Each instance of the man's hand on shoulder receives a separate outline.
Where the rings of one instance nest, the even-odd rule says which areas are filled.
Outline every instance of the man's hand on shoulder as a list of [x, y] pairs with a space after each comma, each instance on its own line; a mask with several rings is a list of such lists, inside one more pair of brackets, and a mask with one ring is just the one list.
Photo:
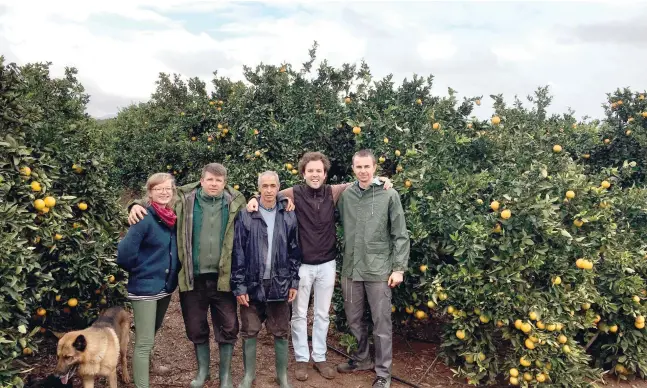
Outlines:
[[384, 190], [387, 190], [393, 187], [393, 184], [391, 180], [387, 177], [379, 177], [378, 179], [383, 182]]
[[248, 212], [251, 212], [258, 211], [258, 199], [257, 201], [256, 197], [252, 197], [248, 202], [247, 207], [246, 207]]
[[[248, 202], [248, 203], [246, 208], [248, 212], [251, 212], [258, 211], [259, 206], [258, 201], [256, 197], [252, 197]], [[293, 201], [290, 197], [286, 196], [284, 197], [287, 201], [287, 205], [285, 206], [285, 210], [289, 212], [293, 211], [295, 208], [295, 206]]]
[[293, 202], [291, 198], [286, 196], [285, 198], [286, 198], [288, 202], [285, 208], [286, 211], [290, 212], [294, 210], [295, 208], [294, 202]]
[[129, 213], [128, 219], [129, 225], [133, 225], [137, 223], [143, 219], [147, 213], [147, 210], [143, 207], [140, 205], [137, 204], [133, 205]]

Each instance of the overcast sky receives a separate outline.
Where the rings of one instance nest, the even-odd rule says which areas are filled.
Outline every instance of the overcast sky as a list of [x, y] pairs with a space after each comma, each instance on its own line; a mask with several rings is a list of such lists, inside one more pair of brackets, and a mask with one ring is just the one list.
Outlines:
[[570, 106], [580, 118], [585, 115], [600, 117], [605, 94], [621, 87], [646, 90], [647, 80], [647, 1], [584, 1], [563, 2], [547, 1], [395, 2], [228, 2], [213, 0], [70, 0], [62, 1], [0, 0], [0, 55], [19, 64], [37, 61], [51, 61], [56, 75], [66, 66], [78, 67], [81, 80], [91, 95], [89, 113], [97, 117], [112, 115], [132, 103], [149, 99], [159, 72], [198, 76], [209, 81], [214, 70], [225, 76], [242, 79], [242, 64], [291, 62], [295, 67], [307, 60], [307, 51], [316, 39], [320, 45], [318, 56], [334, 65], [365, 59], [377, 78], [392, 72], [398, 81], [415, 74], [435, 76], [435, 94], [445, 95], [448, 86], [456, 89], [460, 96], [485, 95], [483, 103], [476, 113], [483, 118], [491, 115], [490, 94], [503, 93], [509, 100], [516, 94], [524, 97], [542, 85], [550, 85], [554, 100], [553, 112], [564, 112]]

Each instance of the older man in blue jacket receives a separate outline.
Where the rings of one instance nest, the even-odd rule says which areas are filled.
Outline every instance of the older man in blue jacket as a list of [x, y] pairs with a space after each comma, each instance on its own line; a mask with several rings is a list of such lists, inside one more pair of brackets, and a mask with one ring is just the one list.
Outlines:
[[243, 358], [245, 374], [239, 388], [250, 388], [255, 377], [256, 365], [256, 340], [262, 324], [266, 320], [266, 327], [275, 338], [275, 360], [277, 379], [281, 388], [290, 388], [287, 376], [289, 323], [290, 315], [288, 303], [292, 302], [296, 296], [299, 283], [299, 272], [302, 256], [298, 243], [297, 228], [297, 221], [295, 213], [286, 211], [287, 198], [277, 195], [280, 187], [278, 174], [273, 171], [266, 171], [259, 176], [258, 183], [261, 196], [259, 210], [252, 212], [239, 212], [235, 221], [235, 232], [232, 262], [231, 288], [240, 305], [241, 327], [241, 335], [243, 339]]

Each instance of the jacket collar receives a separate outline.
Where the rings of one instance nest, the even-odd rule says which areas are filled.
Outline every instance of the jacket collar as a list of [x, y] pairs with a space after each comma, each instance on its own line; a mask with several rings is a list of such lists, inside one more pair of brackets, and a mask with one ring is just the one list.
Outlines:
[[308, 197], [321, 197], [325, 194], [324, 193], [326, 185], [322, 184], [320, 188], [316, 189], [311, 188], [311, 187], [306, 184], [304, 184], [304, 191]]
[[200, 197], [199, 198], [207, 203], [212, 202], [217, 202], [224, 198], [225, 194], [224, 190], [220, 195], [216, 196], [211, 196], [206, 193], [202, 187], [198, 187], [196, 194], [196, 197]]
[[[277, 197], [277, 201], [276, 208], [277, 212], [283, 212], [287, 203], [287, 197], [283, 196], [282, 194], [278, 194]], [[262, 218], [262, 216], [259, 209], [258, 210], [253, 212], [249, 215], [253, 218]], [[241, 211], [247, 211], [246, 209], [242, 209]]]
[[[227, 204], [231, 204], [231, 202], [239, 196], [243, 194], [236, 190], [231, 186], [227, 185], [223, 191], [224, 198]], [[188, 195], [188, 194], [197, 193], [197, 190], [202, 186], [198, 180], [197, 182], [192, 183], [178, 187], [178, 191], [183, 194]]]
[[157, 217], [159, 217], [157, 213], [152, 205], [147, 205], [146, 208], [147, 212], [149, 212], [152, 216]]
[[161, 223], [163, 222], [161, 218], [158, 214], [155, 209], [152, 205], [148, 205], [146, 208], [148, 213], [151, 215], [156, 222]]
[[[365, 190], [366, 191], [370, 190], [376, 187], [382, 186], [383, 182], [376, 177], [375, 176], [371, 183]], [[359, 185], [359, 181], [356, 180], [353, 184], [352, 186], [356, 191], [361, 192], [361, 189]]]

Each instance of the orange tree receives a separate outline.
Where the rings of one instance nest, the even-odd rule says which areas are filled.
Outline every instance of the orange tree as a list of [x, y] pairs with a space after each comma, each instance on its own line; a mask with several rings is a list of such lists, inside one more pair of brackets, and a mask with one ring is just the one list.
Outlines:
[[68, 69], [64, 78], [50, 79], [48, 64], [32, 64], [20, 67], [13, 64], [5, 65], [4, 60], [0, 58], [0, 182], [0, 223], [2, 230], [0, 237], [0, 334], [0, 384], [20, 385], [19, 368], [11, 361], [21, 355], [28, 356], [38, 351], [38, 334], [48, 330], [61, 331], [76, 327], [84, 327], [95, 318], [98, 308], [123, 301], [123, 287], [118, 280], [122, 278], [114, 262], [117, 239], [123, 224], [123, 216], [116, 205], [116, 193], [105, 186], [107, 175], [101, 158], [86, 147], [88, 129], [93, 123], [84, 113], [87, 96], [75, 78], [75, 69]]
[[621, 167], [626, 159], [637, 163], [633, 167], [636, 173], [632, 179], [622, 183], [625, 188], [635, 183], [642, 184], [645, 180], [645, 162], [647, 162], [647, 156], [644, 151], [647, 144], [647, 103], [645, 92], [633, 92], [627, 88], [607, 94], [607, 100], [605, 106], [606, 117], [605, 121], [607, 124], [601, 134], [601, 145], [598, 149], [594, 158], [590, 159], [591, 167], [595, 170], [610, 166]]
[[[549, 99], [542, 89], [531, 100], [536, 104], [532, 110], [522, 109], [518, 103], [510, 109], [495, 95], [495, 114], [489, 122], [477, 124], [477, 137], [465, 142], [464, 159], [469, 159], [471, 145], [480, 143], [494, 152], [478, 152], [478, 167], [457, 170], [452, 159], [460, 155], [443, 152], [463, 129], [453, 127], [432, 136], [419, 154], [415, 169], [408, 169], [413, 185], [407, 201], [415, 217], [410, 230], [423, 230], [430, 235], [420, 241], [427, 247], [426, 259], [438, 272], [422, 275], [421, 285], [430, 301], [418, 300], [408, 311], [435, 309], [449, 318], [443, 334], [445, 355], [458, 373], [473, 383], [493, 382], [504, 377], [513, 385], [553, 384], [559, 386], [583, 386], [600, 375], [598, 368], [613, 368], [622, 376], [643, 373], [645, 346], [642, 331], [645, 264], [644, 259], [644, 213], [637, 204], [644, 203], [645, 191], [641, 189], [621, 190], [621, 182], [636, 179], [635, 161], [624, 162], [621, 168], [602, 168], [595, 173], [586, 174], [587, 167], [578, 163], [577, 147], [595, 147], [599, 133], [609, 130], [575, 122], [570, 115], [546, 117], [544, 108]], [[430, 158], [436, 159], [431, 172], [428, 163]]]
[[[603, 120], [578, 122], [571, 111], [558, 116], [546, 113], [552, 99], [544, 87], [528, 98], [529, 106], [517, 99], [509, 106], [500, 95], [492, 95], [495, 109], [490, 120], [477, 120], [472, 113], [480, 108], [482, 95], [459, 99], [454, 89], [442, 98], [431, 94], [434, 77], [406, 79], [397, 86], [391, 76], [374, 81], [366, 63], [335, 68], [323, 60], [313, 72], [316, 46], [302, 67], [264, 64], [245, 68], [245, 83], [214, 76], [211, 93], [202, 80], [162, 74], [149, 102], [126, 108], [110, 124], [109, 154], [114, 163], [111, 179], [137, 191], [151, 172], [170, 171], [182, 183], [197, 180], [203, 163], [221, 161], [230, 169], [230, 182], [249, 197], [256, 189], [256, 175], [267, 168], [279, 171], [283, 188], [299, 182], [296, 164], [303, 152], [318, 149], [331, 157], [330, 182], [351, 181], [351, 154], [361, 148], [372, 148], [379, 162], [378, 174], [390, 176], [401, 195], [412, 240], [410, 264], [405, 283], [394, 291], [393, 309], [397, 326], [421, 326], [433, 319], [443, 323], [442, 342], [443, 356], [456, 373], [475, 385], [505, 381], [520, 385], [582, 386], [601, 377], [601, 370], [613, 369], [621, 379], [643, 375], [646, 344], [643, 335], [645, 260], [644, 188], [640, 169], [642, 143], [631, 145], [633, 154], [606, 153], [605, 135], [617, 130], [616, 112]], [[636, 111], [643, 100], [634, 94], [622, 98]], [[336, 294], [336, 317], [343, 318], [343, 308]], [[635, 111], [634, 132], [640, 133]]]

